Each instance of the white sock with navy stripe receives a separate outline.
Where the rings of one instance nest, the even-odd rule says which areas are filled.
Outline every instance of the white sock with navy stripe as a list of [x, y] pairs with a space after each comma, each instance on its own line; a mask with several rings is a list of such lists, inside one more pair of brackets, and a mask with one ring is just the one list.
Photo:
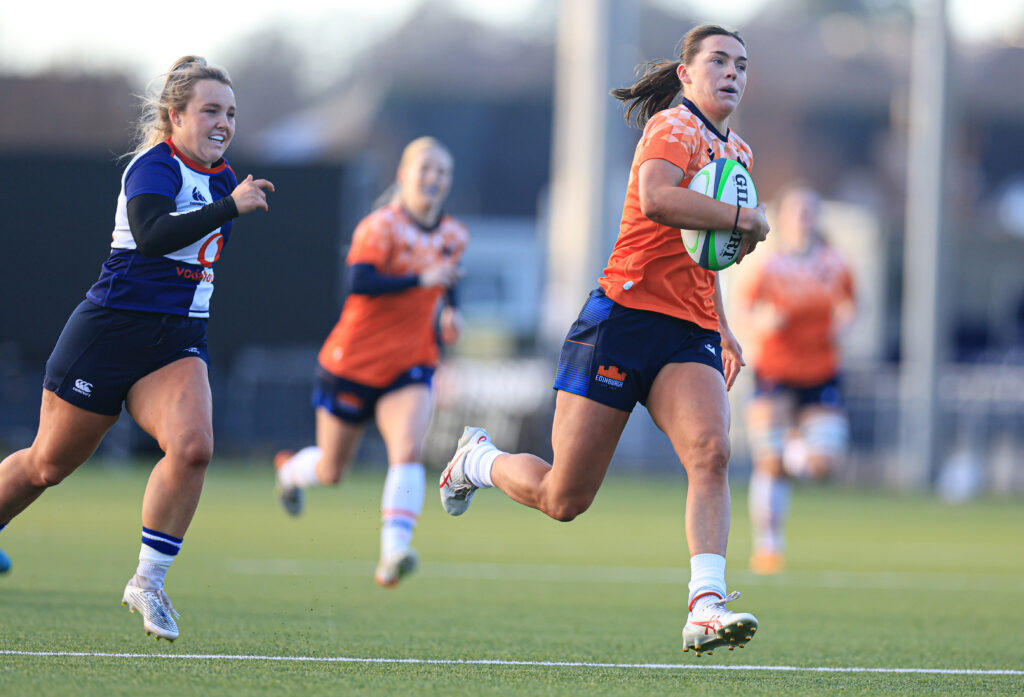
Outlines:
[[148, 589], [159, 589], [163, 587], [166, 573], [180, 549], [183, 539], [179, 538], [158, 531], [142, 527], [142, 543], [139, 556], [139, 563], [134, 579], [137, 586]]
[[381, 544], [381, 556], [386, 557], [402, 551], [409, 547], [418, 518], [422, 510], [425, 488], [425, 472], [422, 463], [404, 463], [390, 466], [385, 482], [381, 505], [382, 515]]

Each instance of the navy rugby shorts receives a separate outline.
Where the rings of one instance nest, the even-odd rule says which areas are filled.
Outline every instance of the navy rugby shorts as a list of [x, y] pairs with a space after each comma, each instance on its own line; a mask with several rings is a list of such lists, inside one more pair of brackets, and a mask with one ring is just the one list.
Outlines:
[[373, 387], [338, 377], [318, 365], [312, 399], [312, 407], [324, 407], [333, 415], [344, 421], [354, 425], [365, 423], [374, 416], [376, 404], [383, 395], [409, 385], [422, 384], [431, 387], [434, 368], [423, 366], [415, 366], [401, 374], [391, 383], [384, 387]]
[[840, 387], [840, 379], [838, 375], [820, 383], [801, 386], [786, 382], [767, 379], [760, 375], [755, 373], [755, 382], [754, 397], [769, 397], [791, 395], [797, 408], [820, 405], [835, 408], [843, 408], [844, 404]]
[[188, 357], [199, 357], [209, 366], [209, 359], [206, 335], [207, 319], [165, 314], [103, 308], [89, 301], [82, 301], [69, 318], [46, 365], [43, 387], [69, 403], [91, 412], [109, 415], [120, 414], [123, 403], [131, 387], [141, 378], [177, 360]]
[[660, 370], [668, 363], [702, 363], [723, 373], [720, 334], [687, 321], [660, 313], [624, 307], [610, 300], [600, 288], [591, 292], [577, 319], [570, 329], [562, 348], [553, 388], [576, 394], [617, 409], [631, 412], [637, 402], [645, 405], [652, 385]]

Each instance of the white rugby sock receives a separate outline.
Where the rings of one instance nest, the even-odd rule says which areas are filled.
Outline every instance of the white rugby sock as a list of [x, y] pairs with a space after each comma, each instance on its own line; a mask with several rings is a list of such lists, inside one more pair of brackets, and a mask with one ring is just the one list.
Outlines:
[[304, 489], [321, 484], [316, 468], [321, 456], [321, 450], [315, 446], [309, 446], [299, 451], [294, 455], [281, 467], [277, 471], [278, 483], [285, 487], [295, 487]]
[[791, 481], [786, 477], [778, 477], [754, 470], [749, 485], [748, 503], [753, 531], [753, 545], [755, 550], [760, 551], [781, 552], [784, 547], [784, 537], [783, 533], [785, 521], [788, 515], [791, 495]]
[[491, 477], [491, 472], [495, 459], [504, 452], [498, 449], [491, 443], [487, 442], [473, 448], [467, 453], [464, 464], [464, 473], [471, 483], [480, 488], [490, 488], [494, 486]]
[[724, 556], [708, 553], [703, 553], [691, 556], [691, 578], [689, 584], [689, 590], [688, 605], [692, 605], [694, 599], [698, 596], [705, 593], [716, 593], [720, 598], [724, 598], [726, 594], [725, 571], [726, 560]]
[[139, 562], [134, 579], [136, 585], [141, 588], [148, 589], [158, 589], [163, 588], [166, 574], [176, 555], [168, 554], [158, 551], [146, 543], [142, 543], [139, 555]]
[[381, 508], [382, 521], [381, 536], [381, 557], [390, 556], [409, 547], [418, 518], [422, 510], [425, 488], [425, 472], [422, 463], [403, 463], [389, 466], [382, 497]]

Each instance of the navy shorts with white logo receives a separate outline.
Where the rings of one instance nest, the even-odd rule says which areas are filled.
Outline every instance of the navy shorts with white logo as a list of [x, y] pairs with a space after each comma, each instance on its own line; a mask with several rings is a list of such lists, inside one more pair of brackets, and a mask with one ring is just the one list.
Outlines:
[[576, 394], [617, 409], [631, 412], [637, 402], [645, 405], [654, 380], [666, 363], [703, 363], [723, 373], [720, 334], [687, 321], [660, 313], [624, 307], [610, 300], [600, 288], [592, 291], [563, 343], [553, 388]]
[[354, 425], [362, 424], [374, 416], [376, 405], [380, 398], [387, 393], [412, 384], [423, 384], [430, 388], [434, 372], [433, 368], [425, 366], [415, 366], [401, 374], [391, 383], [384, 387], [372, 387], [336, 376], [318, 365], [316, 371], [316, 381], [313, 392], [312, 401], [313, 408], [322, 407], [338, 418]]
[[200, 358], [209, 365], [209, 359], [206, 335], [207, 319], [174, 315], [104, 308], [88, 301], [82, 301], [70, 316], [47, 363], [43, 386], [71, 404], [94, 413], [113, 415], [119, 414], [129, 390], [141, 378], [177, 360], [192, 356]]

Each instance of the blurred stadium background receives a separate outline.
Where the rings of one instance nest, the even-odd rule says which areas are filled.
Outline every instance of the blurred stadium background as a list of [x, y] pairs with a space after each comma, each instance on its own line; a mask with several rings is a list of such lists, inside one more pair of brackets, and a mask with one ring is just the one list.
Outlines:
[[[675, 56], [681, 35], [696, 22], [735, 23], [749, 43], [750, 85], [732, 125], [755, 149], [754, 177], [763, 201], [797, 176], [815, 184], [827, 199], [827, 236], [854, 261], [862, 312], [844, 347], [854, 452], [843, 478], [859, 485], [935, 491], [955, 501], [985, 492], [1024, 494], [1024, 90], [1024, 11], [1014, 2], [984, 4], [1005, 22], [982, 37], [960, 31], [961, 4], [936, 0], [791, 0], [754, 4], [734, 21], [711, 12], [707, 3], [601, 0], [533, 1], [517, 21], [493, 21], [453, 0], [421, 0], [340, 59], [323, 44], [346, 41], [343, 11], [330, 22], [260, 26], [208, 58], [230, 69], [242, 113], [229, 159], [240, 176], [252, 172], [276, 182], [270, 215], [245, 218], [219, 266], [210, 335], [218, 455], [268, 462], [274, 450], [310, 442], [314, 425], [308, 402], [315, 354], [344, 301], [343, 257], [353, 226], [390, 182], [401, 146], [417, 135], [432, 134], [450, 146], [456, 158], [456, 182], [447, 210], [467, 222], [472, 235], [461, 296], [468, 331], [438, 374], [438, 408], [427, 447], [429, 464], [441, 466], [466, 421], [488, 426], [501, 447], [547, 453], [553, 398], [550, 382], [561, 337], [599, 275], [614, 238], [636, 132], [626, 126], [607, 90], [631, 82], [634, 66], [650, 58]], [[43, 364], [67, 316], [97, 275], [107, 243], [134, 101], [144, 84], [138, 65], [102, 66], [66, 57], [27, 71], [8, 56], [0, 65], [0, 199], [7, 261], [0, 285], [0, 452], [27, 446], [36, 429]], [[667, 441], [638, 407], [619, 448], [612, 468], [658, 471], [679, 467]], [[106, 459], [144, 455], [156, 447], [125, 415], [101, 446]], [[734, 473], [741, 478], [749, 471], [741, 411], [751, 384], [746, 374], [733, 393]], [[383, 447], [372, 435], [363, 442], [360, 462], [381, 464]]]

